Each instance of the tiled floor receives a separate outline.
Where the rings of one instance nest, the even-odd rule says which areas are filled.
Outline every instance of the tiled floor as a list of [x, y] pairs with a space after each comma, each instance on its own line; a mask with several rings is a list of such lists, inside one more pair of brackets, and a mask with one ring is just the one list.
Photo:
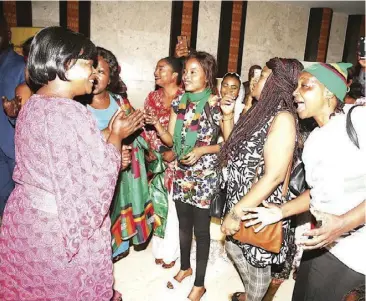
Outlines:
[[[173, 301], [187, 300], [187, 296], [193, 284], [194, 278], [186, 279], [178, 289], [170, 290], [166, 288], [166, 284], [169, 279], [176, 274], [179, 268], [179, 262], [171, 269], [166, 270], [155, 264], [150, 245], [146, 250], [138, 252], [131, 250], [129, 256], [116, 263], [114, 267], [115, 281], [115, 287], [118, 291], [122, 292], [124, 301], [140, 301], [144, 300], [155, 301], [162, 301], [175, 300]], [[205, 301], [227, 301], [233, 292], [243, 290], [242, 283], [236, 271], [231, 263], [222, 253], [222, 249], [217, 241], [213, 241], [210, 253], [210, 257], [207, 270], [206, 283], [207, 292], [202, 300]], [[293, 289], [294, 281], [291, 279], [282, 284], [274, 300], [279, 301], [290, 301]], [[191, 260], [193, 265], [195, 255], [193, 251]]]

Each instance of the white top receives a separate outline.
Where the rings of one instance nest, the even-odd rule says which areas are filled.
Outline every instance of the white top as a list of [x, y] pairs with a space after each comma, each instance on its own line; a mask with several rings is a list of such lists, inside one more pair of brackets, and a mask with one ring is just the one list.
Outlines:
[[[352, 112], [351, 116], [353, 124], [358, 136], [358, 140], [360, 145], [360, 150], [352, 143], [346, 132], [346, 114], [340, 114], [331, 118], [331, 120], [324, 126], [320, 128], [316, 128], [309, 136], [305, 143], [302, 159], [304, 163], [306, 172], [306, 180], [311, 188], [311, 206], [317, 210], [336, 215], [341, 215], [354, 208], [366, 199], [366, 107], [357, 107]], [[352, 269], [366, 275], [365, 253], [366, 255], [366, 225], [360, 229], [351, 233], [351, 235], [341, 238], [333, 245], [329, 248], [330, 252], [345, 264]], [[343, 111], [347, 112], [351, 106], [346, 105]]]

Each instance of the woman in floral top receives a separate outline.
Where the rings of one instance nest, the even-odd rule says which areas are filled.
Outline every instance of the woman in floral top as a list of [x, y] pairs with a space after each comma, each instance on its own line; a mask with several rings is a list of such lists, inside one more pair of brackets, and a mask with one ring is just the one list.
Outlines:
[[[180, 270], [174, 278], [168, 282], [168, 288], [172, 289], [179, 285], [181, 281], [193, 273], [190, 263], [190, 252], [193, 233], [193, 227], [197, 243], [197, 261], [196, 275], [194, 285], [189, 295], [189, 300], [200, 300], [206, 291], [204, 283], [210, 244], [210, 224], [209, 207], [217, 182], [218, 175], [216, 169], [217, 157], [220, 147], [216, 142], [220, 131], [221, 121], [221, 114], [218, 97], [214, 95], [216, 91], [216, 62], [213, 56], [205, 52], [198, 52], [188, 57], [185, 64], [183, 79], [186, 93], [177, 100], [173, 101], [168, 131], [164, 130], [158, 122], [155, 125], [163, 142], [170, 147], [174, 145], [174, 150], [177, 156], [177, 165], [175, 169], [173, 188], [173, 198], [176, 205], [179, 222], [179, 230], [181, 257], [181, 265]], [[146, 122], [150, 122], [152, 116], [146, 115]]]
[[[155, 223], [154, 236], [152, 239], [152, 249], [156, 264], [161, 264], [163, 268], [170, 268], [174, 266], [175, 262], [179, 256], [179, 250], [178, 219], [171, 191], [173, 180], [173, 176], [175, 161], [175, 153], [164, 145], [159, 137], [156, 129], [147, 126], [144, 134], [145, 140], [149, 143], [150, 152], [148, 159], [150, 161], [149, 169], [154, 175], [150, 183], [150, 194], [153, 202], [155, 214]], [[149, 93], [145, 101], [144, 107], [146, 112], [150, 112], [154, 119], [153, 123], [159, 122], [165, 130], [168, 128], [172, 101], [185, 92], [180, 86], [182, 75], [182, 61], [173, 57], [167, 57], [158, 61], [154, 72], [155, 80], [155, 84], [160, 87], [154, 91]]]

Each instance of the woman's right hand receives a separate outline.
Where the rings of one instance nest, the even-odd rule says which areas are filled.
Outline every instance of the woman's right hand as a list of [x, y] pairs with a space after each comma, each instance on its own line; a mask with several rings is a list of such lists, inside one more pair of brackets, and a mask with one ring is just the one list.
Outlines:
[[255, 232], [259, 232], [268, 225], [273, 224], [283, 219], [283, 214], [280, 206], [272, 204], [268, 204], [265, 200], [262, 203], [264, 207], [246, 208], [242, 209], [245, 214], [242, 218], [242, 220], [251, 220], [245, 224], [246, 228], [260, 223], [259, 227], [255, 229]]
[[21, 108], [21, 105], [22, 99], [20, 96], [16, 95], [16, 97], [12, 100], [8, 100], [8, 98], [4, 96], [2, 97], [3, 107], [6, 115], [11, 118], [16, 118], [18, 115]]
[[137, 110], [130, 114], [131, 115], [126, 116], [125, 112], [121, 110], [121, 111], [117, 112], [112, 118], [110, 125], [111, 129], [111, 133], [117, 136], [122, 140], [126, 138], [132, 134], [136, 131], [144, 126], [144, 114], [141, 110]]
[[147, 124], [149, 124], [154, 126], [159, 122], [159, 118], [158, 118], [157, 114], [151, 111], [145, 111], [144, 117], [146, 125]]
[[234, 113], [235, 105], [235, 97], [229, 94], [226, 94], [226, 95], [222, 97], [220, 104], [221, 109], [223, 113], [223, 115], [229, 115]]
[[175, 47], [175, 52], [174, 56], [177, 58], [186, 57], [188, 57], [190, 53], [190, 51], [187, 46], [182, 43], [178, 42]]

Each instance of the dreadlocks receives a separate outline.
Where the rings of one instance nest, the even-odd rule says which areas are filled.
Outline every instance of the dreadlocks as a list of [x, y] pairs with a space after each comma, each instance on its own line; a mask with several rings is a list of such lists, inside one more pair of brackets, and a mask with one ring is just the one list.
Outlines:
[[[271, 117], [276, 115], [276, 113], [283, 110], [287, 110], [294, 115], [297, 120], [297, 116], [292, 93], [296, 90], [298, 77], [303, 67], [301, 63], [295, 59], [287, 59], [273, 58], [266, 63], [268, 68], [272, 70], [272, 74], [268, 78], [265, 84], [259, 100], [256, 106], [246, 114], [241, 115], [240, 119], [239, 119], [227, 141], [224, 145], [220, 154], [220, 162], [225, 164], [233, 150], [235, 153], [240, 145], [240, 141], [247, 140], [257, 131], [265, 125]], [[300, 137], [297, 121], [296, 123], [296, 127], [297, 137]]]

